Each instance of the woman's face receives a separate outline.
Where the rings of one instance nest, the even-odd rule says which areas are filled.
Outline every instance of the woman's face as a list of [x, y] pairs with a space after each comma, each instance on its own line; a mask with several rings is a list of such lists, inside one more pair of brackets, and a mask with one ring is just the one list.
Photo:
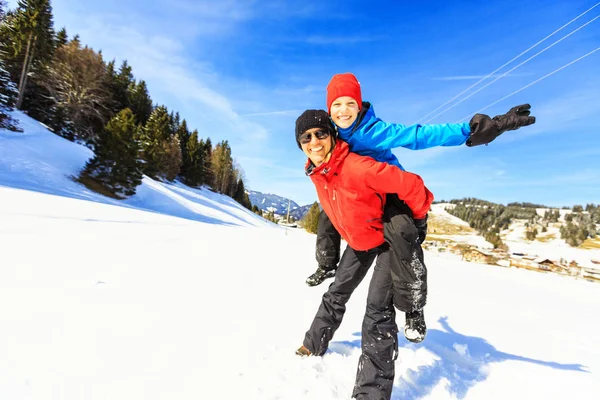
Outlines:
[[[301, 146], [304, 153], [312, 162], [316, 166], [318, 166], [324, 162], [328, 161], [330, 157], [332, 148], [332, 136], [329, 134], [321, 139], [317, 136], [322, 136], [325, 131], [321, 128], [310, 128], [300, 136]], [[315, 133], [319, 131], [323, 132], [319, 135]]]
[[356, 121], [359, 111], [359, 106], [356, 100], [351, 97], [347, 96], [343, 96], [338, 98], [333, 101], [330, 108], [330, 114], [333, 121], [337, 126], [344, 129], [349, 127]]

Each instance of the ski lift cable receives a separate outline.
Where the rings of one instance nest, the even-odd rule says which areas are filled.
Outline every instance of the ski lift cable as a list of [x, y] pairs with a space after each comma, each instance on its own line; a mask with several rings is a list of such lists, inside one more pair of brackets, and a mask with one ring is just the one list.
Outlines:
[[512, 59], [488, 74], [484, 77], [455, 96], [429, 113], [420, 118], [417, 122], [421, 121], [453, 101], [468, 91], [500, 70], [537, 46], [560, 31], [596, 7], [600, 5], [600, 1], [590, 8], [571, 20], [527, 49]]
[[584, 55], [568, 63], [557, 69], [530, 83], [511, 93], [492, 103], [478, 110], [474, 113], [469, 114], [466, 116], [455, 122], [456, 123], [464, 122], [473, 116], [474, 114], [479, 113], [500, 102], [520, 92], [550, 76], [558, 72], [592, 54], [600, 50], [600, 46]]
[[484, 89], [518, 68], [525, 64], [531, 60], [575, 33], [599, 18], [600, 18], [600, 14], [594, 18], [578, 28], [559, 39], [524, 61], [509, 70], [505, 72], [486, 84], [450, 106], [426, 120], [425, 123], [438, 116], [444, 113], [458, 105]]

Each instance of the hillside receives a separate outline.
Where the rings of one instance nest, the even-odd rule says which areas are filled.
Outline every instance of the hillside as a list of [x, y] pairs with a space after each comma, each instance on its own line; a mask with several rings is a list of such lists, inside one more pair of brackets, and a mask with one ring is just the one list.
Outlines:
[[[205, 188], [195, 189], [178, 182], [162, 182], [151, 179], [145, 176], [135, 195], [123, 200], [116, 200], [91, 191], [73, 180], [93, 153], [84, 146], [71, 142], [52, 133], [37, 121], [20, 112], [12, 112], [13, 116], [19, 120], [20, 126], [24, 129], [23, 133], [0, 130], [0, 186], [34, 191], [49, 194], [97, 202], [117, 206], [153, 212], [201, 222], [239, 226], [276, 226], [246, 209], [229, 197], [211, 191]], [[231, 207], [225, 208], [221, 205], [226, 203]]]
[[[556, 260], [576, 261], [579, 265], [591, 268], [600, 268], [600, 265], [594, 264], [591, 260], [600, 260], [600, 238], [588, 239], [581, 247], [573, 247], [567, 244], [564, 239], [560, 239], [559, 229], [564, 223], [564, 215], [568, 214], [571, 210], [560, 210], [562, 220], [549, 226], [547, 232], [541, 234], [533, 240], [528, 240], [526, 236], [527, 220], [514, 220], [508, 228], [500, 232], [500, 237], [508, 247], [508, 253], [522, 253], [538, 257]], [[490, 250], [494, 247], [473, 229], [469, 227], [468, 223], [450, 214], [446, 210], [455, 206], [446, 202], [432, 205], [427, 240], [432, 241], [462, 244], [476, 246], [482, 249]], [[543, 215], [548, 209], [535, 209], [539, 215]]]

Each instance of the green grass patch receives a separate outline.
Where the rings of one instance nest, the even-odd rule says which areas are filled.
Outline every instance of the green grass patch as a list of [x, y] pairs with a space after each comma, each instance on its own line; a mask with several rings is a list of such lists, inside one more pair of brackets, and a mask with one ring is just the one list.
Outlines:
[[445, 235], [451, 235], [470, 234], [476, 231], [468, 226], [454, 224], [444, 219], [438, 217], [430, 213], [428, 221], [428, 234]]
[[543, 243], [548, 242], [557, 238], [555, 234], [549, 234], [547, 235], [542, 236], [538, 236], [537, 235], [536, 240]]
[[121, 200], [125, 197], [121, 197], [115, 194], [110, 191], [104, 186], [90, 177], [88, 176], [83, 176], [76, 177], [72, 176], [71, 179], [76, 182], [83, 184], [87, 188], [95, 192], [114, 199]]

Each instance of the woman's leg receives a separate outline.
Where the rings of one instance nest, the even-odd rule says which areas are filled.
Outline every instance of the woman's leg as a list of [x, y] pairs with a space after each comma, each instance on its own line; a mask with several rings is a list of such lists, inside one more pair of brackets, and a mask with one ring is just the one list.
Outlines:
[[303, 345], [314, 355], [321, 356], [326, 352], [329, 343], [342, 321], [346, 309], [345, 305], [353, 292], [363, 279], [378, 253], [377, 249], [366, 251], [356, 251], [347, 246], [336, 273], [334, 282], [331, 284], [327, 292], [323, 295], [322, 302], [318, 310], [310, 328], [306, 333]]
[[377, 400], [390, 399], [393, 385], [395, 370], [394, 365], [398, 352], [397, 336], [398, 330], [395, 320], [395, 309], [392, 302], [393, 292], [390, 269], [390, 250], [386, 250], [378, 257], [370, 284], [365, 315], [362, 328], [362, 353], [359, 361], [356, 382], [353, 394], [354, 398], [363, 400], [370, 399]]

